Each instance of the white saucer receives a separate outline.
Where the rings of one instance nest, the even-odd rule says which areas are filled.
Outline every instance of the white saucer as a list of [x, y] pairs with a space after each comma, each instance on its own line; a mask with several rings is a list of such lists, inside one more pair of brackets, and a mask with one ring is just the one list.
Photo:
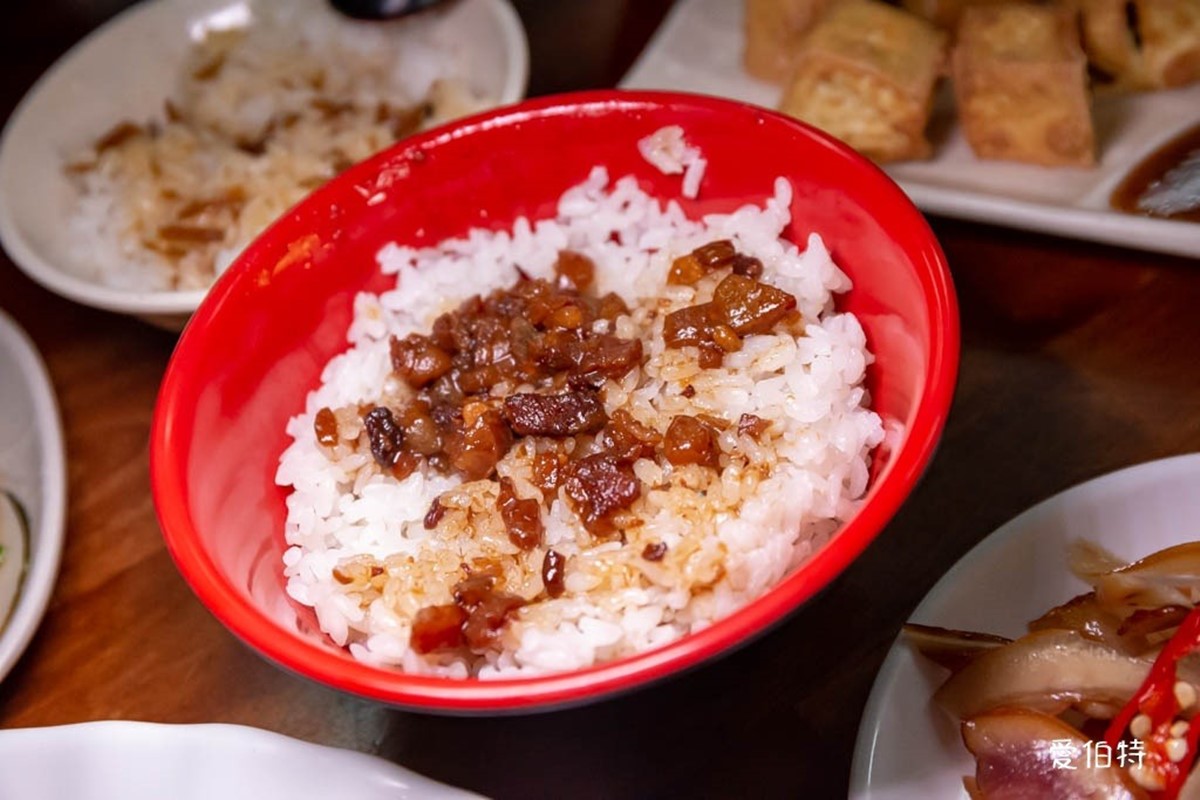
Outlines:
[[0, 312], [0, 488], [14, 495], [26, 514], [31, 525], [28, 567], [15, 608], [0, 633], [0, 681], [7, 674], [29, 643], [45, 611], [56, 577], [63, 544], [66, 503], [66, 483], [63, 435], [56, 402], [45, 366], [28, 337], [8, 316]]
[[45, 800], [162, 800], [269, 800], [276, 797], [291, 800], [471, 800], [480, 796], [437, 783], [377, 757], [305, 742], [256, 728], [223, 724], [169, 725], [138, 722], [108, 721], [49, 727], [0, 731], [0, 775], [4, 775], [5, 797]]

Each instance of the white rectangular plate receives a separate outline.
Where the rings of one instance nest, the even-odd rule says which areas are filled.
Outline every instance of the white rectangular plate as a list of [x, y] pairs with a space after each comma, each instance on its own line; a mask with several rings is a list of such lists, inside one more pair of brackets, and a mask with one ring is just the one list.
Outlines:
[[[943, 85], [929, 129], [936, 153], [932, 160], [888, 165], [886, 171], [924, 212], [1185, 256], [1200, 257], [1200, 224], [1145, 218], [1110, 210], [1107, 202], [1111, 192], [1129, 170], [1162, 143], [1200, 121], [1200, 84], [1169, 91], [1097, 98], [1094, 111], [1100, 163], [1092, 169], [1044, 168], [975, 158], [955, 122], [949, 88]], [[753, 78], [742, 69], [743, 27], [741, 0], [680, 0], [621, 84], [622, 88], [677, 90], [726, 97], [771, 108], [777, 107], [782, 87]]]

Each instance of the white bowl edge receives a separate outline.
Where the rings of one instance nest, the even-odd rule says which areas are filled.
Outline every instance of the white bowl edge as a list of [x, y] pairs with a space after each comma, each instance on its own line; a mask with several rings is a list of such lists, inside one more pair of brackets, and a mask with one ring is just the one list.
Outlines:
[[66, 478], [64, 440], [58, 408], [47, 370], [29, 337], [4, 314], [0, 312], [0, 349], [10, 355], [19, 370], [33, 416], [33, 429], [36, 433], [39, 468], [37, 475], [30, 477], [39, 483], [37, 502], [31, 503], [32, 489], [17, 487], [15, 492], [22, 503], [34, 506], [26, 509], [30, 518], [30, 549], [28, 567], [17, 605], [0, 635], [0, 681], [11, 670], [32, 639], [48, 605], [57, 576], [65, 534]]

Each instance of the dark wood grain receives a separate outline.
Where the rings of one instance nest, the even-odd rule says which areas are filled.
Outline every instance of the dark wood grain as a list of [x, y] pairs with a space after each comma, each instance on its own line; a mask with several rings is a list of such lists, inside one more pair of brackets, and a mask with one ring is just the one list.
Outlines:
[[[66, 426], [70, 478], [67, 542], [60, 579], [42, 628], [25, 656], [0, 687], [0, 726], [38, 726], [109, 718], [178, 722], [235, 722], [384, 756], [436, 778], [498, 797], [634, 797], [740, 796], [833, 798], [845, 795], [855, 730], [874, 675], [902, 620], [938, 577], [982, 536], [1029, 505], [1077, 482], [1134, 463], [1200, 449], [1200, 264], [1154, 255], [935, 219], [961, 295], [964, 344], [961, 375], [944, 441], [923, 482], [877, 542], [821, 596], [766, 636], [729, 656], [668, 682], [594, 706], [525, 717], [489, 719], [443, 718], [395, 711], [311, 684], [260, 660], [213, 619], [184, 585], [162, 545], [147, 487], [147, 439], [155, 392], [175, 339], [138, 321], [76, 306], [33, 285], [6, 258], [0, 259], [0, 305], [31, 333], [49, 365]], [[633, 58], [670, 4], [664, 0], [517, 0], [532, 40], [533, 93], [611, 85]], [[0, 112], [6, 116], [34, 79], [75, 40], [126, 3], [48, 0], [9, 8], [0, 35]]]

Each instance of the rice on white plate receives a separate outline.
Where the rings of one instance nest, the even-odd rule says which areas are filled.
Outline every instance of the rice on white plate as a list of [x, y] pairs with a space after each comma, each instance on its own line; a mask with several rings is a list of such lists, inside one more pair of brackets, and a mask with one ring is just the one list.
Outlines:
[[[657, 647], [704, 627], [764, 593], [818, 548], [857, 507], [867, 488], [871, 451], [884, 437], [862, 382], [870, 356], [863, 330], [854, 315], [834, 311], [834, 295], [852, 288], [816, 233], [800, 248], [779, 237], [789, 222], [790, 184], [780, 177], [764, 204], [690, 221], [674, 201], [662, 205], [627, 176], [611, 184], [605, 169], [597, 166], [585, 182], [563, 193], [554, 219], [516, 221], [509, 232], [474, 231], [426, 250], [390, 245], [377, 255], [383, 272], [396, 275], [396, 289], [356, 297], [348, 350], [332, 359], [287, 431], [294, 440], [282, 456], [275, 481], [293, 490], [287, 499], [285, 571], [289, 596], [315, 610], [321, 629], [361, 661], [442, 676], [514, 677], [583, 667]], [[640, 340], [642, 357], [636, 367], [598, 387], [606, 419], [634, 420], [658, 442], [624, 467], [641, 489], [605, 534], [584, 525], [578, 485], [546, 483], [538, 459], [570, 458], [573, 466], [602, 447], [608, 432], [563, 440], [541, 435], [517, 436], [490, 475], [471, 481], [421, 459], [400, 481], [373, 456], [363, 420], [370, 408], [403, 405], [415, 392], [394, 370], [390, 339], [429, 333], [437, 318], [470, 298], [538, 279], [553, 281], [560, 251], [582, 253], [594, 263], [595, 294], [616, 292], [629, 312], [591, 323], [600, 334]], [[794, 296], [796, 311], [764, 333], [745, 336], [711, 368], [703, 368], [695, 346], [666, 346], [663, 332], [670, 314], [709, 301], [732, 269], [719, 266], [690, 284], [668, 283], [676, 259], [717, 240], [729, 240], [739, 253], [761, 261], [759, 281]], [[440, 609], [464, 630], [477, 621], [463, 581], [480, 570], [489, 588], [509, 599], [483, 646], [452, 638], [445, 647], [415, 646], [414, 621]], [[714, 449], [710, 464], [674, 463], [663, 456], [671, 424], [679, 415], [706, 421]], [[500, 478], [517, 497], [536, 502], [537, 542], [520, 546], [507, 530]], [[493, 404], [532, 388], [503, 380], [481, 396]], [[555, 574], [546, 572], [553, 550]]]
[[268, 224], [326, 180], [419, 129], [479, 110], [488, 99], [474, 97], [465, 87], [454, 43], [439, 39], [436, 17], [370, 23], [348, 19], [327, 8], [325, 0], [253, 1], [233, 6], [221, 19], [228, 26], [199, 31], [159, 115], [155, 120], [113, 120], [113, 126], [71, 157], [64, 167], [78, 190], [68, 229], [79, 265], [94, 265], [84, 277], [109, 286], [139, 291], [205, 289]]

